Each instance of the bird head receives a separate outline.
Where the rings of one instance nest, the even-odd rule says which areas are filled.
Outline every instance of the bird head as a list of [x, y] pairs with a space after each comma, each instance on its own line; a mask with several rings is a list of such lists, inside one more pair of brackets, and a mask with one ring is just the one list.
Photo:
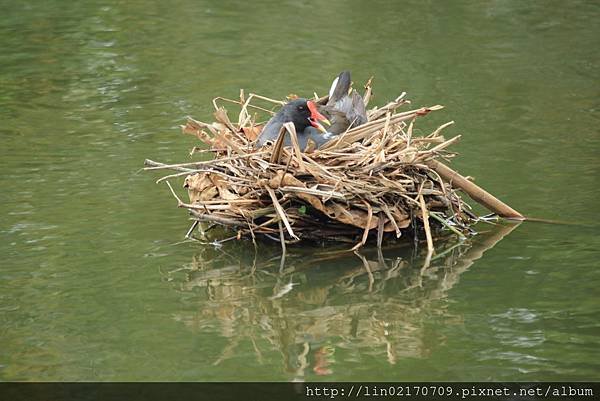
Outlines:
[[320, 121], [327, 123], [329, 123], [326, 117], [317, 110], [316, 104], [312, 101], [300, 98], [288, 103], [283, 107], [285, 119], [293, 123], [297, 131], [301, 132], [308, 126], [310, 125], [322, 132], [326, 132], [325, 128], [321, 125]]

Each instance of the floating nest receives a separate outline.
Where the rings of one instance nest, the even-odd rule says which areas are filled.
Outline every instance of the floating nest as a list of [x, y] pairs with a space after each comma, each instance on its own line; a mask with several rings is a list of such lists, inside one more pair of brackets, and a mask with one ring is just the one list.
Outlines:
[[[345, 132], [317, 149], [310, 142], [304, 150], [299, 148], [293, 124], [285, 124], [277, 142], [258, 148], [253, 145], [262, 127], [256, 113], [270, 113], [285, 103], [253, 94], [247, 96], [241, 90], [239, 100], [220, 98], [213, 99], [215, 122], [205, 123], [189, 118], [182, 131], [197, 137], [204, 145], [192, 150], [192, 154], [211, 154], [211, 160], [168, 165], [146, 160], [146, 170], [171, 169], [177, 172], [158, 179], [167, 182], [180, 207], [188, 209], [194, 221], [188, 236], [199, 226], [205, 230], [222, 225], [233, 233], [227, 238], [264, 238], [280, 242], [285, 249], [285, 244], [304, 240], [352, 242], [355, 250], [369, 242], [378, 244], [405, 236], [426, 238], [429, 250], [433, 250], [433, 240], [439, 230], [450, 231], [461, 237], [471, 234], [470, 226], [478, 220], [457, 191], [462, 190], [492, 211], [504, 217], [522, 217], [518, 213], [443, 164], [455, 155], [447, 149], [461, 137], [445, 138], [441, 132], [453, 122], [446, 123], [427, 135], [417, 137], [415, 127], [421, 118], [443, 108], [438, 105], [399, 111], [411, 104], [403, 94], [382, 107], [367, 110], [368, 122]], [[189, 202], [182, 201], [168, 181], [182, 177], [189, 196]], [[224, 107], [220, 106], [225, 101], [239, 106], [237, 121], [233, 122]], [[365, 85], [364, 101], [367, 106], [371, 96], [370, 82]], [[291, 137], [293, 146], [282, 146], [285, 130]], [[328, 97], [314, 98], [315, 103], [325, 104]]]

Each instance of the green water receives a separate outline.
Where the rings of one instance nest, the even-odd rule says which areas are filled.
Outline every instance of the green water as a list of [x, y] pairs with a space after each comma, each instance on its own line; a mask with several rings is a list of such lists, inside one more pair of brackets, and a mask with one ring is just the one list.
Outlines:
[[[193, 380], [584, 380], [600, 380], [600, 225], [598, 218], [600, 192], [599, 29], [600, 8], [597, 2], [462, 1], [458, 2], [273, 2], [260, 4], [186, 1], [70, 2], [52, 1], [0, 2], [0, 129], [1, 147], [0, 296], [0, 380]], [[422, 273], [423, 249], [409, 244], [382, 253], [367, 248], [362, 254], [372, 273], [356, 255], [328, 259], [325, 248], [291, 248], [281, 270], [278, 247], [263, 246], [256, 257], [251, 243], [234, 243], [219, 247], [180, 242], [190, 224], [166, 188], [153, 184], [158, 174], [139, 172], [145, 158], [167, 162], [185, 162], [194, 139], [180, 134], [178, 127], [187, 115], [210, 120], [211, 99], [219, 95], [235, 97], [240, 87], [279, 99], [291, 92], [306, 95], [327, 90], [330, 80], [343, 69], [351, 69], [356, 83], [375, 75], [375, 104], [381, 104], [405, 90], [416, 106], [442, 103], [446, 109], [422, 120], [422, 133], [449, 119], [457, 122], [446, 135], [463, 134], [454, 166], [526, 215], [577, 223], [572, 225], [525, 223], [518, 226], [478, 227], [482, 234], [463, 244], [441, 244], [431, 268]]]

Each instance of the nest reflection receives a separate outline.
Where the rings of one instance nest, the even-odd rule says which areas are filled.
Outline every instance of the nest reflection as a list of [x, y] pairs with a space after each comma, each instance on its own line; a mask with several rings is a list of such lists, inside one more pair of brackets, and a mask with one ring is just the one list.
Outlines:
[[447, 293], [459, 282], [461, 274], [512, 230], [517, 225], [500, 225], [468, 242], [439, 241], [438, 255], [426, 261], [426, 246], [413, 247], [404, 243], [403, 247], [354, 253], [343, 250], [289, 249], [286, 259], [281, 262], [278, 247], [268, 248], [265, 255], [254, 255], [252, 247], [243, 244], [220, 248], [206, 247], [189, 264], [169, 273], [169, 277], [186, 295], [187, 302], [197, 303], [197, 312], [176, 312], [175, 318], [193, 330], [215, 333], [229, 341], [213, 364], [219, 364], [236, 357], [237, 352], [254, 352], [257, 363], [263, 363], [264, 354], [276, 351], [282, 354], [283, 367], [291, 379], [301, 380], [309, 374], [326, 375], [335, 371], [336, 358], [348, 361], [361, 361], [366, 355], [387, 360], [391, 365], [404, 357], [423, 358], [445, 341], [443, 333], [430, 329], [432, 321], [442, 321], [447, 324], [460, 323], [462, 318], [447, 312]]

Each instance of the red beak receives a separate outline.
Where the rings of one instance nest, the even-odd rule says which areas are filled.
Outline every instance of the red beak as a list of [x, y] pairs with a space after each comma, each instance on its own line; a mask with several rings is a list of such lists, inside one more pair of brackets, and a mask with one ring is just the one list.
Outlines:
[[314, 126], [318, 128], [317, 125], [318, 125], [317, 121], [322, 121], [329, 125], [331, 125], [331, 124], [328, 119], [317, 110], [316, 104], [312, 101], [308, 100], [307, 102], [307, 106], [309, 110], [311, 113], [311, 124]]

